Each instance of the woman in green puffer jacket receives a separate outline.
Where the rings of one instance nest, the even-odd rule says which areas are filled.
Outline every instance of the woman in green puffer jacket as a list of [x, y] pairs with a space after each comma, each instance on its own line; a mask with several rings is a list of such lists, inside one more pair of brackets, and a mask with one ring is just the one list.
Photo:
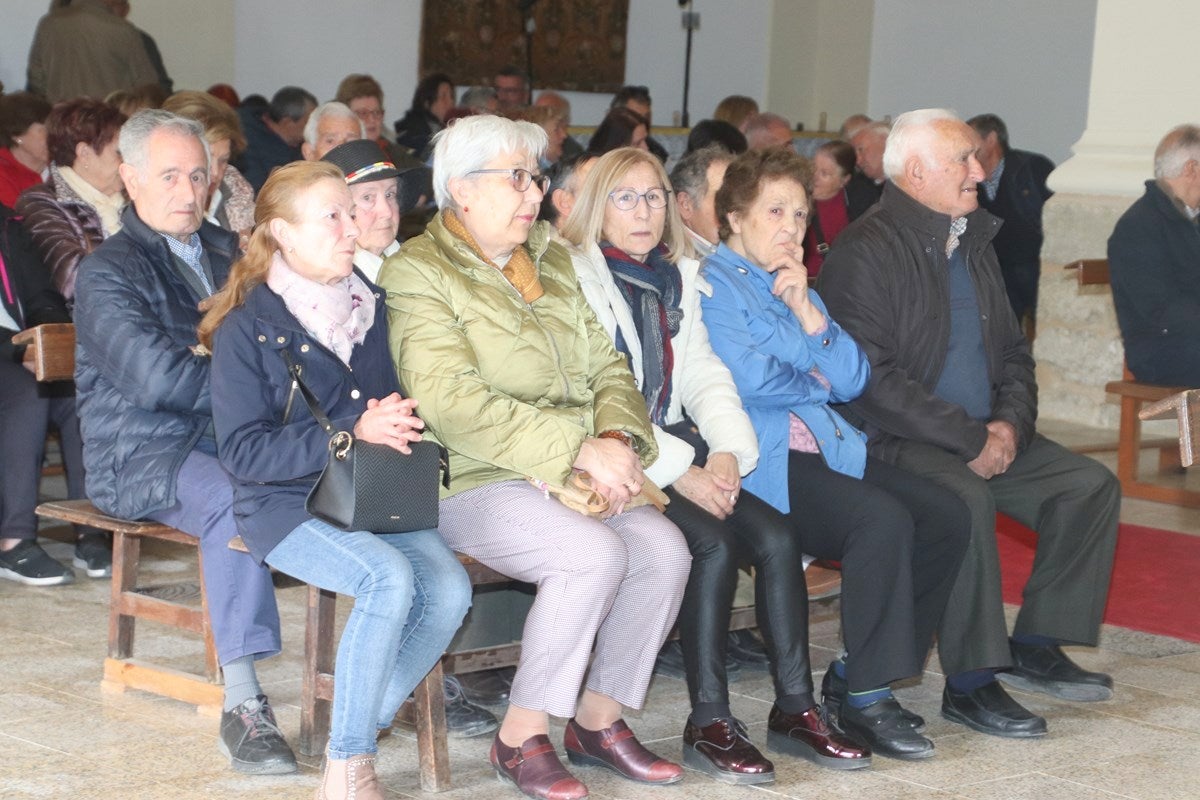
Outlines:
[[[623, 709], [642, 707], [657, 651], [673, 625], [688, 576], [691, 555], [681, 534], [657, 509], [637, 503], [645, 480], [642, 469], [658, 456], [645, 405], [629, 371], [582, 296], [567, 252], [549, 240], [548, 224], [535, 222], [546, 181], [535, 170], [548, 141], [540, 126], [489, 116], [463, 118], [435, 138], [434, 187], [440, 211], [423, 235], [406, 243], [382, 268], [379, 283], [387, 290], [391, 344], [402, 386], [418, 401], [427, 435], [449, 449], [452, 481], [441, 502], [439, 530], [450, 546], [515, 579], [535, 583], [539, 590], [524, 627], [521, 661], [511, 688], [509, 708], [489, 756], [499, 776], [530, 797], [567, 800], [586, 796], [587, 788], [562, 766], [548, 738], [548, 714], [570, 718], [564, 741], [571, 763], [607, 767], [632, 780], [654, 784], [679, 782], [682, 769], [643, 748], [622, 720]], [[583, 476], [607, 505], [607, 511], [589, 517], [562, 504], [550, 493]]]

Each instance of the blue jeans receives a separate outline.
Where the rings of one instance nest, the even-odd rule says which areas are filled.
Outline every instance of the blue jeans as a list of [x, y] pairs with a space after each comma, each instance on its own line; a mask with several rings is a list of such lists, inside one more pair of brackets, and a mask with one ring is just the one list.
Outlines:
[[308, 583], [356, 598], [339, 643], [336, 663], [329, 757], [335, 759], [376, 752], [376, 729], [389, 725], [404, 700], [440, 658], [470, 606], [472, 591], [468, 576], [436, 530], [377, 535], [367, 532], [346, 532], [313, 518], [294, 529], [266, 557], [267, 564]]

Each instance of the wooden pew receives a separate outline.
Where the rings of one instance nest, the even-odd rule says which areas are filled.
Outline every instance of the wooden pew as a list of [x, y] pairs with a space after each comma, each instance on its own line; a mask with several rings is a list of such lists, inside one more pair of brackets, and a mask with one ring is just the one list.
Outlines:
[[1138, 413], [1141, 420], [1154, 420], [1175, 418], [1179, 426], [1180, 463], [1184, 467], [1194, 466], [1200, 453], [1200, 389], [1189, 389], [1147, 405]]

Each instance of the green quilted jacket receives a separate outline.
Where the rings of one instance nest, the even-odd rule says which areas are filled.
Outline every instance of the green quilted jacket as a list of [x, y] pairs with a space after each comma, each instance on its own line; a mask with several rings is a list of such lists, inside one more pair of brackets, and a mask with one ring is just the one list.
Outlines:
[[582, 295], [567, 250], [549, 240], [549, 224], [535, 223], [526, 245], [538, 268], [544, 296], [527, 305], [505, 277], [446, 229], [438, 215], [422, 235], [410, 240], [383, 264], [378, 283], [387, 291], [390, 346], [405, 393], [419, 400], [417, 412], [426, 422], [426, 438], [438, 441], [450, 451], [451, 485], [443, 497], [493, 482], [530, 477], [563, 486], [584, 439], [605, 430], [625, 431], [634, 439], [644, 466], [658, 457], [646, 407], [623, 357], [619, 355]]

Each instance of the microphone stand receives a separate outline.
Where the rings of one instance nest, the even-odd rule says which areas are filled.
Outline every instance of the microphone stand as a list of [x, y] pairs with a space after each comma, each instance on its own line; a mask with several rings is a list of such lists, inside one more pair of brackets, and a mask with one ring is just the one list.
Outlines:
[[682, 108], [680, 119], [681, 126], [685, 128], [690, 127], [688, 104], [689, 104], [690, 76], [693, 36], [694, 30], [699, 30], [700, 18], [699, 13], [690, 10], [692, 6], [692, 0], [679, 0], [680, 9], [687, 9], [682, 12], [682, 24], [686, 31], [685, 67]]

